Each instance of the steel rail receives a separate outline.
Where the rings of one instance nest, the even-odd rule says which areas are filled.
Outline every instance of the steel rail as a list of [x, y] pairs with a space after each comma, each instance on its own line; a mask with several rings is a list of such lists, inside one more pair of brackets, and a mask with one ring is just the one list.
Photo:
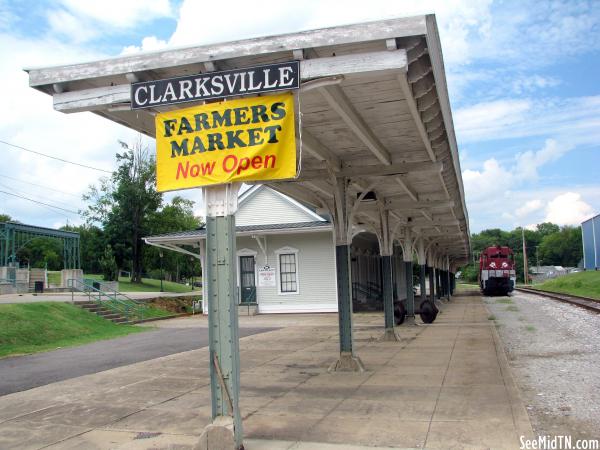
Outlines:
[[534, 289], [518, 287], [513, 290], [536, 295], [548, 297], [562, 302], [572, 304], [600, 314], [600, 300], [592, 298], [552, 292], [545, 291]]

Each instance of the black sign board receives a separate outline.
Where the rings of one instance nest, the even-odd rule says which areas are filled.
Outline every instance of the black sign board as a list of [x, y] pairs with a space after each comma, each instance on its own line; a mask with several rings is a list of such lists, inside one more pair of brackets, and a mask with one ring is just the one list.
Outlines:
[[187, 102], [244, 95], [255, 95], [261, 93], [286, 90], [299, 89], [300, 84], [299, 61], [291, 61], [242, 69], [238, 69], [207, 73], [167, 79], [135, 83], [131, 85], [131, 109], [137, 109], [169, 105]]

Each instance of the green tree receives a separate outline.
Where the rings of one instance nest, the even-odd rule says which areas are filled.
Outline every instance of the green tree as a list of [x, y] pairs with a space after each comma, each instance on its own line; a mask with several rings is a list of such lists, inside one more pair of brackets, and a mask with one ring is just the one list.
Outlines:
[[105, 249], [102, 255], [99, 259], [99, 264], [104, 281], [113, 281], [118, 280], [118, 269], [114, 254], [110, 245], [106, 245]]
[[12, 220], [11, 216], [6, 214], [0, 213], [0, 222], [8, 222], [12, 221]]
[[150, 233], [151, 227], [151, 218], [161, 205], [162, 201], [162, 195], [156, 191], [155, 163], [147, 148], [139, 141], [132, 147], [122, 141], [120, 143], [125, 152], [116, 154], [118, 166], [110, 178], [102, 179], [99, 187], [91, 187], [90, 192], [83, 197], [89, 202], [88, 210], [83, 213], [89, 224], [98, 223], [102, 225], [107, 241], [111, 246], [118, 268], [126, 267], [127, 262], [131, 264], [131, 281], [140, 283], [142, 275], [142, 265], [144, 249], [142, 238]]
[[577, 266], [582, 257], [582, 242], [580, 227], [564, 226], [557, 232], [544, 237], [539, 247], [539, 256], [544, 265], [559, 265], [567, 267]]
[[[195, 216], [193, 210], [194, 202], [178, 196], [176, 196], [171, 202], [153, 214], [150, 220], [152, 228], [150, 233], [155, 235], [173, 232], [195, 230], [204, 224], [200, 217]], [[194, 261], [190, 261], [190, 257], [186, 255], [172, 251], [162, 251], [163, 256], [162, 261], [164, 273], [166, 279], [178, 281], [182, 278], [188, 278], [193, 275], [198, 276], [197, 270], [199, 265]], [[162, 276], [160, 269], [160, 249], [153, 247], [147, 247], [144, 259], [144, 266], [154, 277], [158, 277]], [[190, 251], [197, 252], [197, 249], [190, 248]]]
[[541, 238], [551, 234], [557, 233], [560, 231], [560, 227], [557, 225], [550, 222], [543, 222], [545, 223], [538, 224], [536, 227], [537, 232], [540, 234]]
[[35, 268], [46, 268], [49, 270], [61, 270], [63, 267], [63, 248], [60, 240], [52, 238], [39, 237], [32, 239], [20, 248], [17, 252], [17, 259], [22, 263], [28, 262], [29, 266]]
[[62, 230], [77, 232], [80, 234], [80, 244], [81, 268], [86, 273], [100, 273], [101, 269], [98, 256], [103, 253], [106, 245], [106, 239], [103, 230], [97, 226], [89, 224], [84, 224], [79, 226], [72, 226], [68, 225], [61, 228]]

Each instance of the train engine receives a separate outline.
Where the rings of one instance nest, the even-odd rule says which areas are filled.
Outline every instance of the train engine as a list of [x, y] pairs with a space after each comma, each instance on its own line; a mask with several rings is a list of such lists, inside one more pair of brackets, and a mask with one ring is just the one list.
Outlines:
[[479, 279], [480, 288], [485, 295], [506, 295], [514, 290], [516, 282], [516, 275], [513, 251], [507, 246], [497, 246], [489, 247], [482, 252], [480, 256]]

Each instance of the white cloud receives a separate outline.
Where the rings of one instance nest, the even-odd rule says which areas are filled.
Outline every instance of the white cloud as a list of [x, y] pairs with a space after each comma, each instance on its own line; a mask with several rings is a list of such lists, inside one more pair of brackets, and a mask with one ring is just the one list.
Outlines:
[[100, 31], [98, 27], [91, 26], [90, 24], [84, 24], [81, 19], [64, 10], [57, 10], [48, 12], [48, 23], [53, 31], [58, 35], [68, 37], [73, 43], [80, 44], [100, 35]]
[[543, 148], [537, 151], [527, 151], [516, 155], [516, 160], [515, 175], [518, 180], [527, 180], [532, 181], [538, 178], [538, 168], [550, 162], [556, 161], [566, 153], [574, 148], [572, 144], [563, 144], [559, 143], [553, 139], [547, 139]]
[[594, 212], [593, 207], [584, 201], [579, 193], [569, 192], [557, 196], [549, 202], [546, 208], [546, 215], [544, 221], [555, 223], [559, 225], [578, 225], [585, 220], [592, 216]]
[[513, 91], [517, 94], [521, 94], [530, 92], [539, 89], [558, 86], [561, 82], [559, 79], [551, 77], [545, 77], [540, 75], [534, 74], [529, 74], [531, 75], [526, 75], [515, 78], [512, 84]]
[[134, 45], [125, 47], [120, 54], [125, 55], [132, 54], [140, 52], [146, 52], [157, 51], [166, 48], [169, 44], [164, 40], [159, 39], [154, 36], [150, 36], [143, 38], [141, 46], [136, 46]]
[[526, 114], [532, 107], [530, 100], [506, 99], [480, 103], [465, 108], [459, 109], [454, 113], [454, 121], [457, 131], [457, 136], [462, 140], [478, 140], [485, 136], [492, 135], [497, 136], [498, 130], [518, 126], [524, 119]]
[[513, 181], [513, 175], [500, 164], [496, 159], [492, 158], [485, 161], [481, 171], [467, 169], [463, 171], [463, 182], [468, 200], [476, 201], [480, 200], [497, 201], [498, 195], [503, 195], [505, 191], [509, 189]]
[[534, 199], [526, 202], [522, 207], [516, 209], [515, 214], [516, 218], [521, 218], [525, 217], [529, 215], [533, 212], [537, 211], [543, 207], [542, 201], [538, 199]]
[[461, 142], [485, 141], [549, 135], [573, 145], [596, 143], [600, 140], [600, 96], [590, 96], [586, 97], [564, 98], [507, 99], [479, 103], [456, 110], [454, 114], [457, 136]]
[[116, 30], [122, 31], [132, 29], [141, 24], [150, 22], [156, 19], [174, 17], [174, 10], [169, 0], [147, 0], [143, 1], [131, 0], [106, 0], [100, 1], [60, 0], [61, 7], [48, 11], [47, 16], [52, 35], [65, 36], [75, 43], [82, 43]]
[[173, 8], [169, 0], [111, 0], [93, 1], [71, 0], [61, 0], [62, 6], [74, 15], [78, 17], [92, 20], [111, 27], [125, 28], [132, 28], [139, 23], [151, 21], [158, 18], [167, 17], [172, 17], [174, 13]]

